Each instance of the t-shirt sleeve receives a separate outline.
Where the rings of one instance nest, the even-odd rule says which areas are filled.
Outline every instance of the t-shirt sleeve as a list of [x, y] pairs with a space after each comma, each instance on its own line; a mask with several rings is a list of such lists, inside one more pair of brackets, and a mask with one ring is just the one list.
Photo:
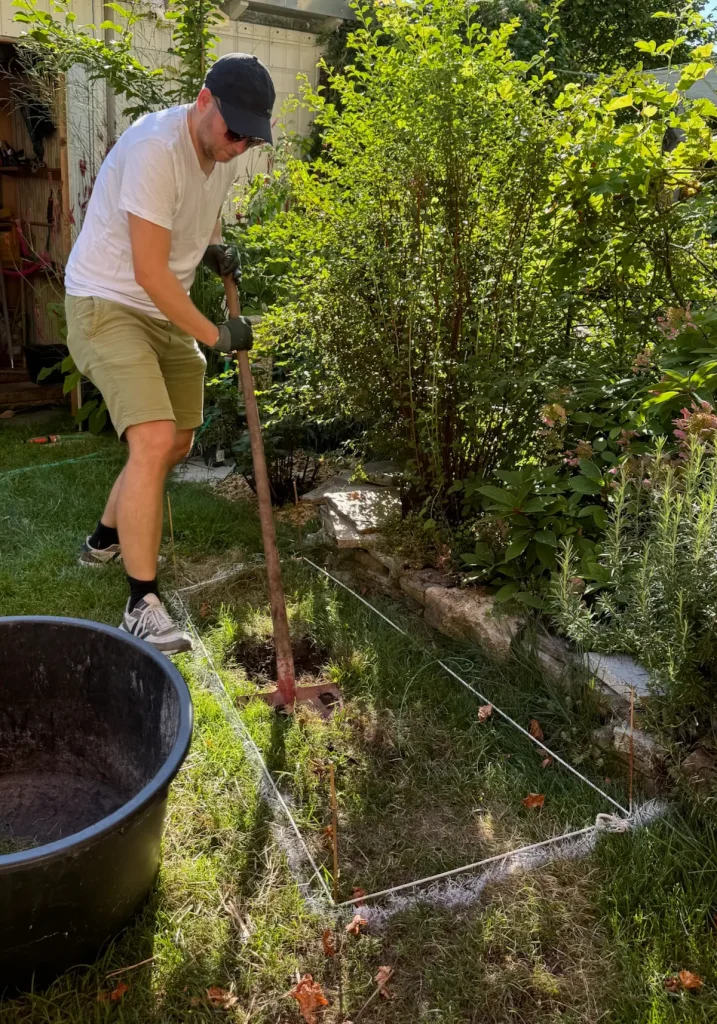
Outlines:
[[166, 146], [156, 140], [144, 140], [135, 144], [128, 152], [123, 170], [118, 205], [119, 210], [133, 214], [169, 230], [172, 226], [176, 203], [176, 183], [172, 158]]

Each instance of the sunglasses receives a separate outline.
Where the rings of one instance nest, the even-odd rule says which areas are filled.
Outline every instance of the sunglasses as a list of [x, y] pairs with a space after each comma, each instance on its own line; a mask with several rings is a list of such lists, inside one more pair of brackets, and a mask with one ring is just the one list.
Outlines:
[[[264, 139], [245, 134], [237, 133], [226, 127], [224, 134], [227, 141], [231, 143], [247, 142], [247, 149], [265, 145], [266, 143]], [[217, 97], [213, 97], [221, 115], [221, 103]]]

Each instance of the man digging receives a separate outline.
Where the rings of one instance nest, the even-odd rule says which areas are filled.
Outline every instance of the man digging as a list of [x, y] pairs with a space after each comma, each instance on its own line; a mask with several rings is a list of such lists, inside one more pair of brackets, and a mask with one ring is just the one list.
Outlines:
[[270, 117], [276, 93], [267, 68], [253, 55], [237, 53], [221, 57], [212, 67], [195, 103], [145, 115], [125, 131], [103, 162], [95, 184], [81, 232], [70, 255], [65, 275], [68, 346], [77, 367], [101, 392], [118, 436], [128, 442], [128, 461], [115, 482], [97, 527], [84, 543], [79, 563], [99, 568], [122, 558], [131, 591], [120, 628], [135, 634], [168, 655], [191, 649], [191, 638], [170, 617], [160, 599], [156, 566], [162, 533], [164, 484], [168, 471], [191, 451], [194, 429], [202, 423], [205, 359], [197, 342], [224, 354], [252, 348], [252, 328], [248, 318], [238, 317], [216, 326], [193, 305], [188, 293], [201, 260], [219, 275], [239, 277], [237, 248], [222, 245], [220, 213], [230, 187], [238, 173], [237, 158], [254, 146], [272, 142]]

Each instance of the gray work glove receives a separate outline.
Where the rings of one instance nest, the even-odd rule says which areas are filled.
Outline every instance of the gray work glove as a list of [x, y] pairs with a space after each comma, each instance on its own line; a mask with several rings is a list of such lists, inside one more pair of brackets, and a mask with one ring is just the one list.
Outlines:
[[232, 277], [238, 286], [241, 281], [241, 269], [239, 253], [236, 245], [211, 244], [206, 249], [201, 262], [220, 277]]
[[242, 350], [250, 350], [253, 345], [253, 332], [251, 318], [241, 316], [235, 318], [231, 318], [224, 323], [219, 325], [219, 336], [213, 350], [226, 354]]

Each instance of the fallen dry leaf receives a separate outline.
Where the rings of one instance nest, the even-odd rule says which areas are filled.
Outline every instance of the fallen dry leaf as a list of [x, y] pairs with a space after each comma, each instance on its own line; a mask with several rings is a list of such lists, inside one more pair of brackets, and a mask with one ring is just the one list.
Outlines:
[[228, 991], [216, 986], [206, 989], [206, 996], [211, 1005], [216, 1009], [230, 1009], [238, 1003], [238, 997]]
[[387, 985], [393, 976], [394, 972], [393, 967], [387, 966], [380, 966], [374, 979], [378, 987], [380, 998], [391, 999], [395, 998], [395, 993], [388, 989]]
[[331, 929], [325, 929], [322, 935], [323, 950], [325, 955], [332, 958], [336, 955], [336, 950]]
[[356, 901], [356, 905], [359, 906], [363, 905], [363, 901], [367, 894], [365, 890], [359, 887], [353, 887], [352, 892], [352, 899]]
[[305, 974], [287, 995], [298, 1002], [300, 1012], [306, 1024], [317, 1024], [316, 1010], [321, 1007], [330, 1005], [319, 983], [314, 982], [312, 974]]
[[211, 609], [210, 605], [205, 601], [200, 607], [199, 612], [199, 616], [202, 618], [206, 618], [210, 613]]
[[112, 992], [100, 992], [97, 996], [97, 1000], [102, 1002], [109, 1001], [117, 1002], [122, 999], [122, 998], [130, 986], [124, 982], [120, 981]]
[[544, 740], [544, 734], [540, 725], [537, 719], [532, 718], [534, 719], [530, 719], [529, 730], [530, 735], [534, 738], [540, 741]]
[[312, 759], [309, 763], [311, 771], [321, 779], [328, 770], [328, 766], [322, 760], [316, 759]]
[[539, 809], [543, 807], [545, 800], [545, 796], [542, 794], [536, 794], [532, 793], [522, 800], [524, 806], [530, 809], [538, 808]]
[[366, 926], [369, 923], [360, 914], [356, 914], [350, 923], [346, 927], [346, 932], [358, 936], [361, 932], [361, 928]]
[[323, 833], [325, 839], [329, 846], [333, 846], [334, 836], [334, 832], [333, 825], [329, 825], [324, 828]]
[[541, 762], [541, 766], [542, 768], [546, 768], [550, 766], [553, 762], [553, 758], [549, 756], [548, 756]]
[[683, 988], [689, 990], [698, 990], [702, 988], [704, 984], [703, 979], [698, 975], [692, 972], [685, 970], [679, 972], [678, 978]]
[[480, 706], [478, 710], [478, 721], [482, 723], [486, 721], [492, 714], [493, 710], [493, 706], [490, 704], [485, 704], [487, 705]]
[[124, 982], [120, 981], [110, 995], [110, 999], [115, 1002], [119, 1001], [123, 997], [125, 993], [129, 988], [129, 985]]

